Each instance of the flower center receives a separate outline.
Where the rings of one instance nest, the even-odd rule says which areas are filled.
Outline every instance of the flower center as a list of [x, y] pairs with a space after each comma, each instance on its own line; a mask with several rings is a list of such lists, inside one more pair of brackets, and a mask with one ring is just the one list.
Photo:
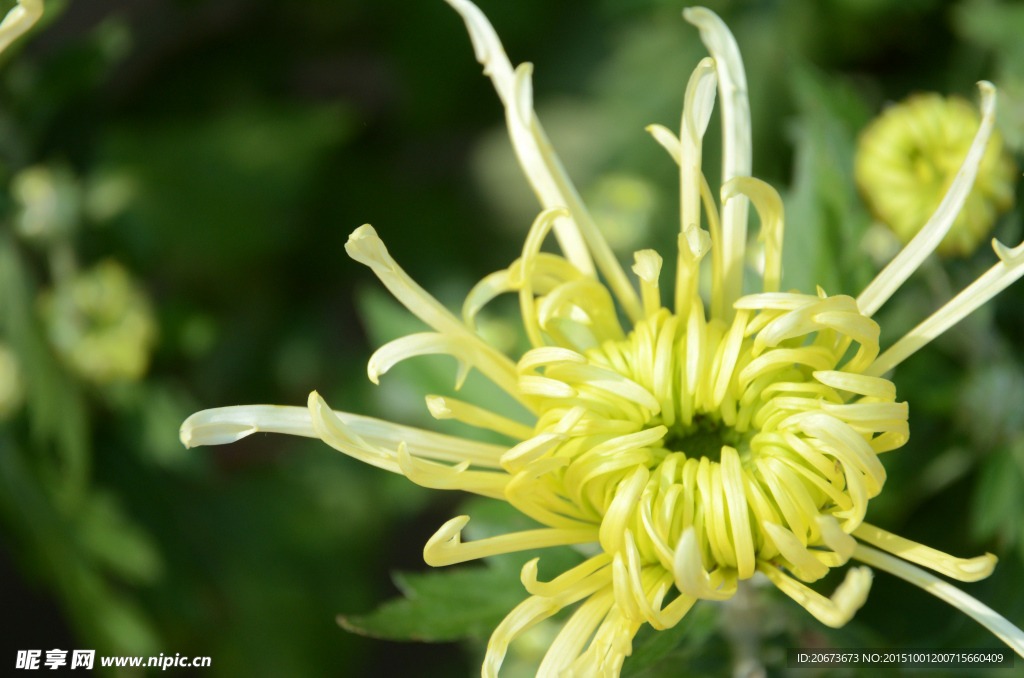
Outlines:
[[693, 458], [706, 458], [711, 462], [720, 462], [722, 446], [729, 446], [735, 448], [742, 458], [749, 455], [750, 447], [750, 440], [754, 437], [752, 432], [741, 433], [709, 415], [696, 415], [690, 424], [679, 422], [669, 428], [668, 432], [662, 440], [662, 447], [669, 452], [679, 452]]

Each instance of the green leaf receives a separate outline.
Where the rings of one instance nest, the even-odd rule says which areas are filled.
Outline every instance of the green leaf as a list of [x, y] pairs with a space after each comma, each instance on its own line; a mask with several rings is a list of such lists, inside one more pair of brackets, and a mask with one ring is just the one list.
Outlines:
[[84, 549], [100, 563], [129, 582], [152, 583], [162, 574], [162, 562], [152, 538], [123, 512], [115, 496], [104, 493], [94, 493], [89, 498], [78, 520], [77, 535]]
[[[74, 510], [85, 495], [90, 466], [89, 427], [84, 399], [79, 387], [58, 365], [44, 338], [36, 318], [33, 296], [35, 288], [15, 241], [0, 237], [0, 287], [3, 291], [0, 322], [24, 369], [28, 390], [27, 406], [34, 447], [45, 473], [53, 474], [52, 488], [57, 492], [63, 509]], [[57, 463], [53, 467], [48, 455], [37, 454], [39, 449], [45, 449], [51, 445], [56, 452]]]
[[366, 616], [338, 616], [338, 623], [348, 631], [366, 636], [396, 640], [436, 642], [452, 641], [465, 638], [485, 639], [511, 610], [528, 596], [515, 572], [486, 567], [465, 567], [422, 573], [395, 573], [393, 579], [403, 596], [384, 603]]
[[135, 228], [125, 236], [132, 238], [135, 248], [152, 262], [189, 271], [189, 276], [196, 280], [217, 279], [215, 273], [226, 266], [249, 266], [271, 253], [275, 257], [288, 243], [288, 226], [296, 223], [307, 187], [318, 166], [332, 149], [343, 143], [353, 129], [351, 111], [338, 105], [310, 106], [256, 104], [208, 113], [193, 120], [177, 119], [114, 127], [102, 143], [103, 168], [133, 177], [138, 193], [125, 212], [125, 224], [147, 223], [146, 229]]
[[801, 116], [792, 130], [796, 143], [795, 166], [793, 186], [785, 197], [786, 222], [783, 253], [784, 289], [796, 288], [806, 293], [812, 293], [819, 284], [830, 294], [851, 293], [861, 290], [869, 280], [872, 272], [861, 249], [861, 240], [871, 220], [856, 194], [853, 177], [854, 140], [856, 131], [867, 119], [866, 109], [853, 90], [841, 82], [829, 82], [820, 74], [805, 66], [792, 68], [791, 85]]
[[648, 678], [679, 675], [679, 668], [701, 648], [717, 628], [715, 606], [698, 601], [678, 625], [670, 629], [659, 631], [645, 625], [634, 640], [632, 654], [627, 658], [622, 671], [622, 678], [641, 676]]
[[[975, 490], [971, 524], [972, 532], [977, 540], [987, 540], [998, 535], [1012, 544], [1021, 522], [1020, 516], [1024, 515], [1024, 462], [1017, 462], [1013, 449], [1004, 449], [991, 454], [984, 462]], [[1017, 442], [1017, 456], [1024, 457], [1021, 451], [1022, 444]]]

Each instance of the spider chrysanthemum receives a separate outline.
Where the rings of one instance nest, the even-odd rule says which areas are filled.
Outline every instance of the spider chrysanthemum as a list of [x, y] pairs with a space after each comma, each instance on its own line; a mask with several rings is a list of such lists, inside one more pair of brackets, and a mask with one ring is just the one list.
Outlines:
[[[368, 372], [374, 382], [398, 361], [424, 354], [449, 354], [459, 361], [458, 383], [474, 368], [511, 395], [531, 416], [529, 426], [499, 415], [483, 404], [427, 395], [430, 413], [500, 433], [518, 442], [501, 447], [331, 410], [316, 392], [305, 409], [262, 405], [200, 411], [182, 424], [182, 441], [189, 446], [230, 442], [260, 430], [316, 437], [347, 454], [431, 488], [458, 489], [505, 500], [544, 527], [471, 542], [459, 538], [470, 517], [452, 518], [428, 541], [423, 553], [428, 563], [437, 567], [497, 554], [561, 545], [595, 544], [597, 554], [549, 582], [537, 581], [537, 560], [526, 563], [521, 580], [530, 595], [493, 631], [482, 674], [496, 676], [510, 642], [533, 625], [579, 602], [542, 661], [538, 676], [617, 676], [636, 632], [645, 622], [660, 630], [676, 625], [698, 599], [727, 600], [740, 582], [760, 572], [817, 618], [832, 627], [845, 624], [866, 600], [872, 576], [867, 566], [853, 567], [830, 599], [806, 586], [852, 559], [904, 578], [967, 612], [1024, 655], [1024, 634], [992, 610], [920, 567], [963, 581], [979, 580], [993, 571], [995, 556], [957, 559], [863, 522], [868, 502], [881, 491], [887, 476], [879, 455], [901, 447], [908, 438], [908, 408], [884, 374], [1024, 273], [1024, 249], [993, 244], [1000, 261], [973, 285], [882, 353], [874, 314], [942, 240], [965, 203], [994, 124], [995, 88], [981, 82], [983, 120], [955, 181], [927, 225], [857, 298], [780, 291], [784, 213], [777, 191], [751, 176], [751, 136], [744, 69], [734, 37], [715, 14], [699, 7], [685, 11], [712, 55], [697, 66], [686, 89], [679, 136], [660, 126], [648, 128], [680, 167], [681, 223], [672, 303], [663, 307], [661, 257], [651, 249], [635, 253], [639, 293], [601, 235], [545, 137], [532, 108], [531, 65], [512, 67], [484, 14], [466, 0], [448, 0], [466, 20], [477, 57], [504, 104], [515, 153], [543, 206], [518, 257], [508, 268], [485, 277], [468, 295], [459, 319], [404, 274], [370, 225], [355, 230], [345, 247], [352, 258], [370, 267], [399, 301], [434, 330], [393, 340], [371, 356]], [[485, 342], [474, 328], [479, 309], [503, 293], [516, 293], [531, 349], [514, 360]], [[719, 203], [701, 172], [701, 148], [717, 92], [723, 112], [723, 173]], [[763, 293], [742, 295], [749, 203], [759, 215], [764, 251]], [[707, 309], [698, 289], [701, 265], [709, 266], [712, 280]], [[540, 250], [552, 230], [564, 255]]]

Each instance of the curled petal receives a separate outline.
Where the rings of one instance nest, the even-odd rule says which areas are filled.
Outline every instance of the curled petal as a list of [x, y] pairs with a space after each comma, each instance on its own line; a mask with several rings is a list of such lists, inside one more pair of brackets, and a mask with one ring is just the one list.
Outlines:
[[598, 528], [581, 528], [537, 529], [497, 536], [466, 543], [461, 542], [461, 531], [469, 521], [469, 516], [459, 516], [448, 521], [429, 539], [424, 549], [424, 559], [427, 564], [435, 567], [444, 566], [495, 555], [554, 546], [596, 542], [598, 538]]
[[552, 598], [536, 596], [532, 596], [518, 605], [498, 626], [489, 640], [482, 670], [483, 678], [496, 678], [510, 643], [528, 629], [562, 609], [609, 587], [611, 575], [608, 567], [590, 576]]
[[817, 520], [823, 543], [839, 556], [840, 564], [845, 564], [852, 556], [857, 542], [847, 533], [843, 531], [836, 518], [830, 515], [818, 515]]
[[831, 598], [827, 598], [788, 576], [773, 566], [762, 561], [757, 567], [782, 591], [803, 607], [825, 625], [835, 628], [843, 627], [865, 603], [869, 592], [872, 580], [871, 570], [866, 567], [850, 568], [845, 579], [837, 588]]
[[970, 559], [956, 558], [947, 554], [891, 533], [869, 524], [863, 523], [852, 533], [858, 539], [901, 558], [936, 571], [960, 581], [973, 582], [986, 578], [992, 573], [998, 560], [996, 556], [990, 553]]
[[721, 190], [723, 206], [733, 197], [740, 194], [747, 196], [753, 203], [761, 221], [761, 231], [759, 237], [765, 244], [765, 262], [763, 278], [763, 290], [767, 293], [778, 292], [780, 287], [784, 218], [784, 210], [781, 198], [776, 190], [767, 183], [752, 177], [738, 176], [723, 184]]
[[617, 553], [624, 548], [624, 535], [628, 524], [632, 521], [641, 493], [646, 486], [649, 478], [649, 470], [643, 465], [637, 467], [632, 474], [621, 482], [609, 507], [602, 521], [600, 529], [600, 542], [604, 551], [608, 553]]
[[[357, 229], [350, 236], [346, 244], [346, 252], [355, 260], [369, 267], [400, 303], [440, 334], [451, 337], [469, 353], [473, 355], [479, 369], [505, 391], [514, 397], [519, 395], [515, 385], [515, 367], [510, 359], [485, 342], [414, 281], [393, 259], [373, 228], [367, 224]], [[521, 400], [529, 409], [529, 404]]]
[[675, 584], [682, 594], [698, 599], [719, 600], [725, 600], [731, 598], [735, 592], [735, 581], [731, 587], [719, 588], [723, 580], [719, 576], [717, 584], [704, 568], [696, 532], [693, 527], [689, 527], [684, 531], [676, 550], [673, 572]]
[[766, 522], [762, 526], [767, 536], [771, 538], [779, 552], [793, 566], [793, 571], [800, 579], [810, 582], [816, 581], [828, 574], [829, 568], [818, 560], [812, 554], [791, 531], [779, 525]]
[[521, 581], [528, 592], [532, 595], [551, 598], [558, 596], [596, 572], [608, 566], [612, 560], [612, 556], [607, 553], [602, 553], [585, 561], [560, 575], [550, 582], [541, 582], [537, 579], [537, 575], [539, 558], [535, 558], [527, 562], [523, 567], [521, 573]]
[[662, 125], [657, 124], [653, 124], [646, 127], [645, 131], [649, 132], [660, 145], [668, 151], [670, 155], [677, 164], [681, 164], [681, 144], [679, 140], [672, 131]]
[[308, 407], [313, 427], [317, 435], [331, 447], [363, 462], [396, 473], [402, 473], [394, 453], [369, 444], [344, 423], [328, 406], [326, 402], [314, 391], [309, 396]]

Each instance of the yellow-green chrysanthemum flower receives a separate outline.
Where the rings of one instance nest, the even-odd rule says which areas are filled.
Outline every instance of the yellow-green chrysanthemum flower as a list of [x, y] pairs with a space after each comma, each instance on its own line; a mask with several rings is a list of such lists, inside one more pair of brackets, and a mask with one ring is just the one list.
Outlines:
[[[975, 137], [981, 121], [971, 105], [959, 97], [945, 97], [932, 93], [915, 95], [885, 111], [864, 130], [859, 140], [855, 161], [855, 179], [872, 212], [906, 244], [916, 235], [948, 192]], [[962, 256], [971, 255], [988, 234], [997, 216], [1012, 206], [1016, 170], [1013, 161], [1005, 152], [999, 130], [993, 130], [977, 171], [973, 187], [953, 225], [936, 250], [943, 255]]]
[[[425, 544], [425, 561], [438, 567], [502, 553], [567, 544], [596, 544], [599, 553], [547, 583], [537, 579], [537, 560], [525, 565], [521, 579], [529, 595], [496, 629], [488, 646], [482, 675], [496, 676], [512, 639], [564, 608], [578, 603], [541, 663], [538, 676], [617, 676], [642, 623], [662, 630], [677, 624], [697, 599], [726, 600], [739, 583], [759, 571], [826, 625], [842, 626], [866, 600], [872, 576], [867, 566], [853, 567], [830, 599], [806, 586], [852, 559], [897, 575], [962, 609], [1024, 655], [1024, 633], [989, 608], [921, 568], [964, 581], [979, 580], [993, 571], [995, 556], [957, 559], [863, 522], [868, 501], [880, 492], [887, 477], [879, 455], [902, 446], [908, 437], [908, 408], [884, 374], [1024, 273], [1024, 245], [1011, 251], [995, 242], [999, 263], [942, 309], [880, 355], [878, 324], [870, 318], [941, 241], [965, 203], [994, 124], [995, 88], [981, 82], [983, 119], [958, 177], [928, 224], [857, 298], [780, 291], [783, 210], [777, 191], [751, 176], [751, 136], [744, 69], [734, 38], [717, 15], [700, 7], [684, 11], [712, 55], [698, 65], [687, 87], [679, 136], [658, 125], [649, 129], [680, 166], [681, 217], [674, 303], [662, 306], [659, 254], [648, 249], [635, 253], [639, 294], [602, 237], [554, 154], [532, 109], [531, 65], [511, 66], [491, 25], [469, 0], [448, 0], [466, 20], [477, 57], [505, 105], [510, 136], [523, 168], [544, 208], [530, 230], [520, 256], [508, 268], [489, 275], [470, 291], [459, 319], [406, 275], [368, 224], [354, 231], [346, 247], [350, 257], [370, 267], [397, 299], [434, 330], [389, 342], [372, 356], [367, 369], [372, 382], [406, 357], [449, 354], [459, 361], [458, 383], [475, 368], [516, 399], [531, 416], [530, 426], [499, 416], [483, 404], [427, 395], [430, 413], [505, 434], [516, 443], [496, 446], [331, 410], [315, 391], [306, 408], [267, 406], [230, 407], [197, 412], [183, 424], [180, 437], [186, 446], [227, 443], [263, 430], [318, 438], [347, 454], [431, 488], [459, 489], [506, 501], [545, 527], [466, 543], [460, 538], [469, 516], [452, 518]], [[525, 328], [533, 347], [515, 361], [486, 343], [473, 327], [478, 310], [503, 292], [518, 294]], [[701, 171], [701, 148], [717, 91], [722, 107], [724, 146], [720, 207]], [[765, 247], [763, 293], [742, 296], [748, 203], [760, 216]], [[698, 295], [699, 267], [707, 258], [713, 280], [709, 310]], [[540, 251], [553, 230], [564, 256]], [[710, 233], [699, 228], [703, 209]], [[632, 325], [622, 328], [620, 311]]]
[[157, 327], [149, 299], [121, 264], [113, 260], [105, 261], [40, 295], [39, 304], [52, 344], [71, 369], [81, 377], [95, 383], [102, 384], [118, 381], [134, 381], [145, 375], [157, 334]]

